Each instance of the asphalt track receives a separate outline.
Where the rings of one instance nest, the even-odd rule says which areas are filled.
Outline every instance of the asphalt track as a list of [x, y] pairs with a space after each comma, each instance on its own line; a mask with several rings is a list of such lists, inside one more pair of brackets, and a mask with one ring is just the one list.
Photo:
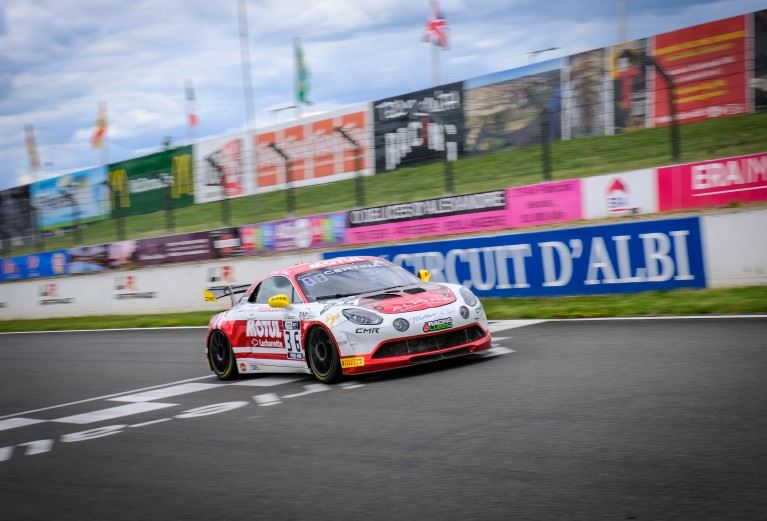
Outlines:
[[256, 377], [225, 386], [209, 376], [201, 356], [202, 330], [68, 333], [0, 336], [0, 520], [178, 519], [359, 520], [365, 519], [644, 520], [764, 519], [767, 514], [767, 318], [702, 320], [546, 322], [496, 333], [498, 356], [445, 363], [366, 377], [326, 388], [306, 378]]

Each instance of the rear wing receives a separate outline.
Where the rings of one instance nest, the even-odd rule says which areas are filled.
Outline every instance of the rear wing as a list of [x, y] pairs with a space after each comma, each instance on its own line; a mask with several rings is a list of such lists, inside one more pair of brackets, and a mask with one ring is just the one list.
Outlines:
[[204, 292], [204, 298], [206, 302], [214, 302], [227, 296], [231, 297], [231, 303], [233, 307], [236, 303], [235, 295], [246, 293], [247, 290], [250, 286], [250, 284], [246, 284], [242, 285], [230, 285], [218, 286], [207, 288]]

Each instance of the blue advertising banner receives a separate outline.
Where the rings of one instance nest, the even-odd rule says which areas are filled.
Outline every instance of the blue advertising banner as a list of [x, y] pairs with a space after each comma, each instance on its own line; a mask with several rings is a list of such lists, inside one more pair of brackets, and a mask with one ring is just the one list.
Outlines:
[[33, 183], [30, 188], [33, 205], [38, 209], [39, 223], [42, 228], [52, 228], [72, 225], [76, 221], [87, 222], [106, 218], [110, 212], [110, 198], [107, 180], [106, 168], [101, 166]]
[[62, 275], [67, 273], [68, 258], [66, 250], [47, 252], [2, 259], [0, 274], [0, 281], [7, 281], [20, 280], [32, 278]]
[[482, 297], [544, 296], [633, 292], [682, 288], [702, 288], [706, 286], [699, 218], [685, 218], [572, 228], [546, 231], [374, 247], [322, 253], [324, 258], [352, 255], [368, 255], [386, 258], [412, 272], [428, 268], [432, 273], [432, 280], [462, 284]]

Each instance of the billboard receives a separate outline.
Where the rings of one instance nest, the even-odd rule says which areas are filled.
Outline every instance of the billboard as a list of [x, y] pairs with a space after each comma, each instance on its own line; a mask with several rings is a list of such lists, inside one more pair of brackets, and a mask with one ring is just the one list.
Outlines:
[[[653, 54], [657, 63], [672, 77], [676, 85], [677, 119], [683, 123], [699, 121], [723, 116], [741, 114], [747, 112], [746, 47], [746, 15], [741, 15], [657, 35], [652, 38]], [[654, 76], [654, 126], [662, 126], [669, 124], [669, 89], [662, 77], [655, 71]]]
[[506, 193], [503, 189], [489, 192], [451, 196], [348, 211], [347, 243], [352, 244], [377, 242], [501, 229], [510, 227], [510, 214], [508, 210]]
[[659, 211], [665, 211], [707, 207], [735, 203], [747, 203], [767, 200], [767, 152], [750, 155], [657, 168], [657, 177], [659, 200]]
[[28, 237], [34, 234], [36, 227], [33, 208], [31, 203], [30, 190], [30, 185], [26, 185], [0, 191], [0, 240], [5, 240], [11, 238], [19, 238]]
[[616, 132], [634, 130], [646, 127], [648, 122], [648, 70], [644, 64], [644, 60], [647, 54], [648, 39], [641, 39], [618, 44], [610, 47], [608, 53], [608, 67], [612, 84], [612, 101], [613, 127]]
[[209, 232], [194, 232], [168, 236], [137, 240], [135, 254], [138, 266], [149, 266], [159, 264], [216, 259], [216, 254], [212, 245]]
[[392, 171], [400, 167], [444, 158], [447, 151], [449, 156], [454, 157], [463, 153], [464, 139], [463, 84], [459, 82], [379, 100], [373, 103], [375, 158], [376, 173]]
[[33, 183], [30, 187], [32, 202], [38, 212], [38, 220], [41, 227], [45, 229], [70, 226], [78, 221], [82, 223], [91, 222], [107, 218], [110, 212], [109, 194], [106, 167], [100, 166]]
[[0, 281], [8, 281], [21, 280], [31, 278], [56, 276], [67, 274], [68, 257], [66, 251], [60, 250], [6, 258], [2, 259], [2, 263], [0, 266]]
[[605, 62], [605, 49], [598, 49], [569, 56], [567, 70], [567, 98], [563, 124], [566, 128], [565, 135], [572, 138], [603, 135], [606, 129]]
[[239, 237], [243, 254], [249, 255], [293, 251], [344, 244], [346, 237], [346, 212], [341, 212], [243, 226], [239, 228]]
[[368, 255], [384, 257], [414, 273], [421, 269], [432, 271], [432, 280], [461, 284], [483, 297], [547, 296], [585, 294], [622, 293], [681, 288], [701, 288], [706, 286], [699, 219], [693, 217], [563, 229], [529, 233], [509, 234], [462, 239], [383, 246], [323, 253], [324, 258], [352, 255]]
[[590, 177], [582, 179], [583, 193], [583, 218], [588, 219], [598, 219], [615, 216], [654, 213], [658, 212], [658, 196], [657, 181], [654, 169], [643, 169], [634, 171]]
[[756, 111], [761, 112], [767, 111], [767, 9], [753, 13], [754, 43], [754, 71], [752, 83], [753, 91], [754, 107]]
[[185, 146], [109, 165], [109, 183], [114, 195], [111, 199], [113, 216], [142, 214], [163, 210], [169, 207], [176, 208], [194, 204], [194, 181], [192, 157], [192, 147]]
[[581, 179], [574, 179], [535, 184], [506, 189], [506, 195], [510, 210], [510, 227], [521, 227], [542, 225], [573, 221], [581, 219]]
[[245, 135], [240, 135], [199, 142], [193, 146], [194, 158], [194, 165], [195, 187], [194, 197], [195, 203], [203, 203], [220, 200], [225, 197], [231, 198], [246, 195], [250, 192], [246, 166]]
[[543, 123], [542, 118], [547, 117], [549, 140], [561, 139], [561, 77], [562, 59], [553, 59], [464, 81], [464, 113], [466, 129], [465, 146], [466, 153], [480, 153], [505, 148], [517, 148], [541, 143]]
[[[259, 130], [253, 138], [255, 149], [255, 186], [259, 191], [283, 188], [288, 179], [285, 160], [274, 147], [287, 156], [290, 168], [290, 181], [298, 186], [329, 182], [350, 176], [359, 171], [368, 174], [371, 170], [370, 150], [372, 146], [370, 140], [371, 120], [369, 106], [362, 105], [323, 115], [302, 119], [296, 124], [273, 126]], [[338, 132], [339, 127], [360, 146], [359, 151]]]

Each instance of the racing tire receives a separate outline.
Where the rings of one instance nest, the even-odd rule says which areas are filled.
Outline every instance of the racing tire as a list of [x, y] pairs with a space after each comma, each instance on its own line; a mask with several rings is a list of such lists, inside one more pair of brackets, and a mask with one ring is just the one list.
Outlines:
[[309, 332], [307, 346], [307, 355], [310, 369], [315, 378], [322, 383], [327, 384], [337, 381], [342, 376], [342, 370], [339, 356], [334, 342], [329, 333], [324, 329], [320, 327], [316, 327]]
[[224, 380], [231, 380], [239, 376], [236, 359], [228, 339], [224, 333], [220, 331], [215, 331], [211, 333], [208, 344], [208, 359], [211, 368], [219, 379]]

